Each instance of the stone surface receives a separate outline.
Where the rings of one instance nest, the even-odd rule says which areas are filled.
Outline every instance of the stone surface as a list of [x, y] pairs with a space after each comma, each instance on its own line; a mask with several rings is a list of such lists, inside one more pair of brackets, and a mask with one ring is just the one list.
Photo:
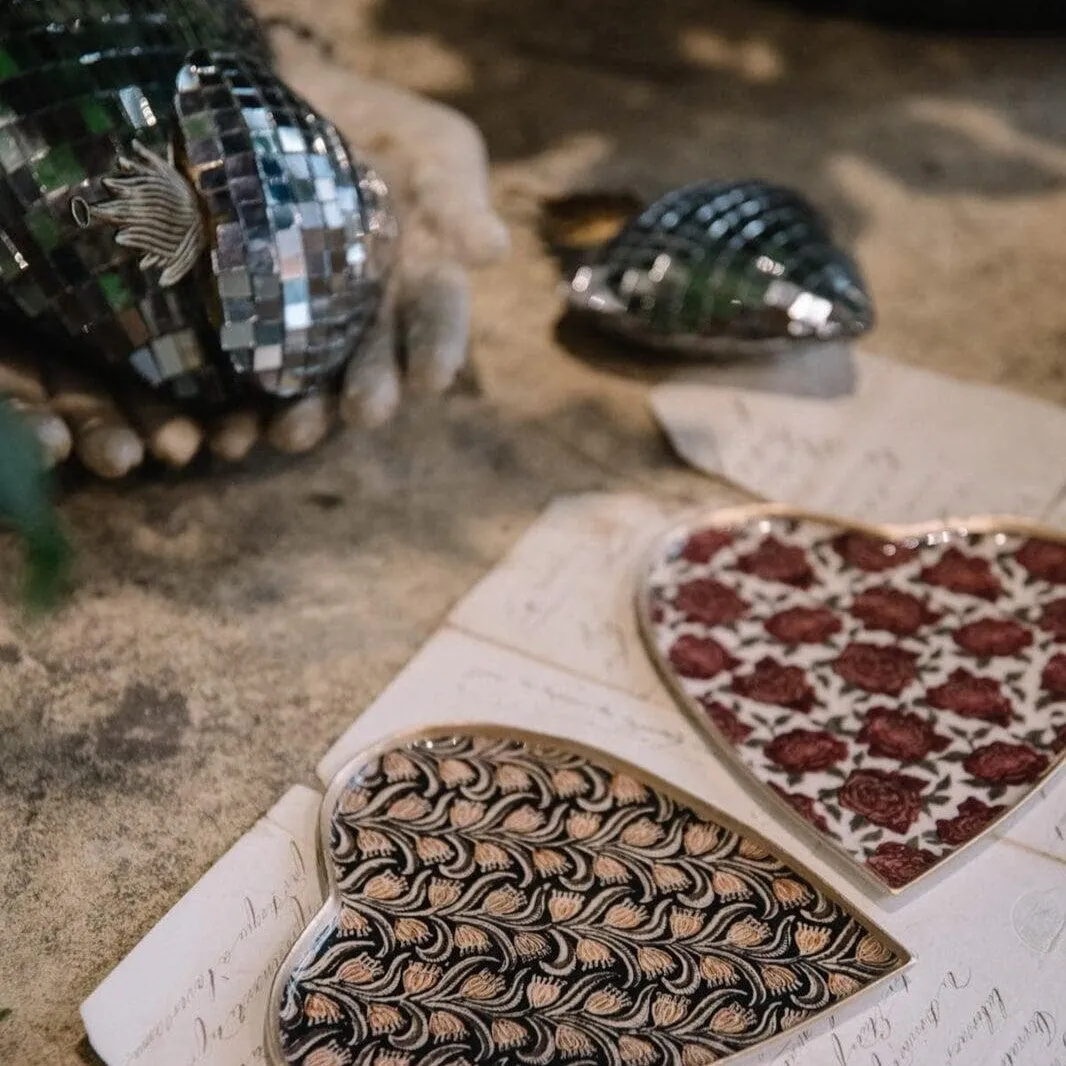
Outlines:
[[[540, 198], [590, 186], [624, 184], [649, 197], [692, 178], [750, 175], [796, 185], [831, 215], [860, 255], [882, 315], [870, 346], [906, 361], [1066, 400], [1066, 259], [1060, 245], [1066, 206], [1066, 75], [1061, 43], [915, 38], [738, 1], [669, 0], [653, 10], [633, 0], [552, 5], [560, 24], [536, 1], [446, 3], [441, 0], [323, 0], [312, 6], [266, 0], [293, 84], [313, 95], [313, 71], [323, 58], [436, 95], [482, 124], [493, 156], [496, 201], [514, 232], [510, 259], [474, 277], [473, 345], [476, 379], [440, 406], [414, 404], [391, 426], [370, 436], [339, 434], [320, 451], [300, 459], [255, 458], [238, 472], [73, 488], [64, 507], [79, 550], [78, 595], [59, 616], [34, 624], [0, 608], [0, 1010], [0, 1063], [69, 1066], [86, 1060], [76, 1006], [118, 960], [291, 782], [311, 781], [314, 762], [434, 629], [457, 598], [500, 557], [552, 496], [565, 492], [629, 487], [730, 503], [737, 495], [679, 467], [648, 417], [645, 392], [655, 373], [608, 349], [558, 331], [557, 271], [535, 234]], [[0, 540], [0, 598], [10, 604], [18, 578], [15, 546]]]

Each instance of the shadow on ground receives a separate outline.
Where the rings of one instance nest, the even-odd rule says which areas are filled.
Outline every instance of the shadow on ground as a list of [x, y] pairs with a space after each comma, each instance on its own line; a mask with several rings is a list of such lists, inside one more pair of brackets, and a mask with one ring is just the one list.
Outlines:
[[[1046, 104], [1066, 97], [1066, 44], [1056, 39], [1009, 40], [925, 35], [870, 27], [751, 0], [676, 0], [651, 6], [641, 0], [554, 0], [425, 2], [421, 0], [382, 0], [373, 19], [382, 36], [428, 37], [462, 58], [471, 74], [465, 87], [440, 98], [471, 116], [484, 132], [495, 161], [524, 160], [575, 137], [601, 133], [612, 145], [611, 153], [586, 178], [589, 185], [612, 181], [622, 169], [644, 196], [688, 180], [755, 175], [799, 186], [834, 218], [845, 240], [855, 240], [864, 220], [824, 166], [827, 157], [849, 154], [868, 160], [903, 186], [928, 192], [966, 191], [989, 197], [1020, 197], [1064, 183], [1062, 169], [1010, 143], [1010, 136], [952, 121], [951, 104], [987, 105], [1007, 130], [1053, 148], [1066, 147], [1066, 108]], [[1045, 84], [1044, 106], [1012, 106], [1012, 89], [1037, 77]], [[916, 96], [943, 102], [942, 114], [914, 106]], [[690, 145], [677, 132], [689, 111], [692, 125]]]

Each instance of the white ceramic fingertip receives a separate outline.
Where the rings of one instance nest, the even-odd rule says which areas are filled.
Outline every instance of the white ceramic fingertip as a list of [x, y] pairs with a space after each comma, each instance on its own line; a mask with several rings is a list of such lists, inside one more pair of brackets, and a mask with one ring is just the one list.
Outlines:
[[330, 426], [332, 411], [329, 401], [322, 394], [314, 394], [291, 404], [272, 420], [267, 429], [267, 438], [271, 445], [281, 452], [292, 455], [303, 454], [312, 450], [325, 438]]
[[469, 288], [465, 272], [456, 264], [442, 264], [431, 271], [410, 279], [405, 296], [403, 319], [408, 360], [408, 380], [413, 390], [425, 393], [435, 393], [443, 391], [452, 385], [468, 354], [470, 309]]
[[213, 455], [225, 462], [234, 463], [244, 460], [248, 455], [260, 437], [259, 419], [253, 412], [241, 411], [223, 417], [214, 428], [209, 443], [209, 447]]
[[180, 469], [188, 465], [199, 451], [204, 439], [204, 433], [200, 426], [190, 418], [182, 416], [176, 416], [165, 420], [155, 427], [148, 438], [149, 451], [156, 459], [174, 469]]
[[182, 469], [193, 459], [203, 444], [204, 430], [195, 420], [179, 412], [173, 405], [139, 385], [125, 388], [122, 396], [124, 409], [129, 414], [131, 423], [140, 434], [149, 453], [158, 461], [174, 469]]
[[144, 446], [139, 436], [127, 425], [108, 422], [100, 422], [77, 428], [74, 435], [74, 450], [86, 468], [99, 477], [110, 480], [121, 479], [142, 463], [144, 456]]
[[461, 216], [458, 220], [447, 224], [447, 228], [455, 234], [456, 252], [462, 263], [470, 267], [484, 267], [502, 260], [508, 253], [510, 246], [510, 234], [504, 222], [489, 207], [481, 207]]
[[345, 424], [367, 430], [378, 428], [390, 419], [398, 408], [401, 397], [401, 388], [396, 356], [395, 309], [392, 293], [379, 314], [374, 334], [368, 338], [364, 348], [353, 358], [346, 371], [340, 401], [340, 414]]
[[38, 439], [49, 466], [59, 465], [68, 459], [74, 446], [70, 428], [61, 417], [45, 408], [22, 408], [22, 414]]
[[141, 436], [132, 428], [108, 394], [86, 378], [67, 369], [57, 372], [53, 382], [54, 392], [49, 404], [51, 410], [65, 420], [73, 436], [73, 450], [88, 470], [102, 478], [115, 479], [123, 477], [143, 462], [145, 449]]
[[373, 430], [385, 424], [393, 417], [400, 403], [401, 393], [399, 378], [395, 368], [378, 367], [374, 372], [363, 374], [357, 388], [344, 394], [341, 401], [341, 416], [346, 425], [368, 430]]

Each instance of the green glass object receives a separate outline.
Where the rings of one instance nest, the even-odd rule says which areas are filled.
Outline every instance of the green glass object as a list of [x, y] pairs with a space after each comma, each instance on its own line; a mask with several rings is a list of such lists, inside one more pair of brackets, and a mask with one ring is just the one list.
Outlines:
[[66, 584], [67, 570], [71, 553], [52, 503], [52, 484], [38, 440], [20, 416], [7, 401], [0, 397], [0, 522], [13, 528], [23, 541], [27, 565], [25, 587], [25, 600], [32, 609], [52, 606], [59, 598]]

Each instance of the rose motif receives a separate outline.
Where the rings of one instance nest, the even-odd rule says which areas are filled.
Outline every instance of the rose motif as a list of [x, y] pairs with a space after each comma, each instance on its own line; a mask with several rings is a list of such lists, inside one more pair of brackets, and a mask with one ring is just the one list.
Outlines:
[[799, 547], [788, 545], [773, 536], [766, 536], [754, 551], [740, 557], [737, 562], [738, 568], [744, 572], [766, 580], [779, 582], [802, 588], [809, 587], [814, 576], [807, 559], [805, 551]]
[[807, 643], [817, 644], [825, 642], [829, 637], [840, 631], [842, 624], [839, 618], [828, 608], [793, 607], [775, 614], [765, 622], [765, 629], [776, 639], [785, 644], [791, 645]]
[[797, 729], [776, 736], [764, 749], [767, 758], [790, 773], [824, 770], [844, 759], [848, 753], [847, 744], [827, 732]]
[[997, 741], [974, 750], [963, 762], [964, 769], [975, 778], [984, 782], [995, 784], [1015, 785], [1029, 782], [1038, 778], [1048, 766], [1048, 757], [1027, 746]]
[[1055, 695], [1066, 695], [1066, 653], [1058, 653], [1049, 660], [1041, 674], [1041, 685], [1044, 690]]
[[686, 616], [687, 620], [709, 626], [735, 622], [747, 613], [749, 606], [732, 588], [712, 579], [704, 578], [687, 582], [679, 587], [674, 599], [674, 606]]
[[871, 630], [884, 630], [899, 636], [910, 636], [920, 628], [937, 620], [940, 616], [929, 609], [924, 601], [913, 595], [890, 588], [873, 588], [860, 593], [849, 612]]
[[722, 735], [732, 744], [738, 744], [744, 741], [753, 732], [751, 728], [740, 721], [735, 711], [716, 701], [704, 700], [702, 704], [708, 716]]
[[954, 547], [947, 549], [935, 565], [922, 569], [920, 576], [926, 583], [959, 593], [972, 595], [983, 599], [994, 600], [1002, 593], [1002, 586], [992, 571], [989, 562], [983, 559], [968, 556], [958, 549]]
[[1013, 656], [1032, 643], [1032, 635], [1028, 629], [1015, 621], [1004, 619], [982, 619], [960, 627], [954, 634], [954, 639], [961, 648], [980, 657], [1003, 656]]
[[1054, 635], [1056, 642], [1066, 642], [1066, 597], [1048, 603], [1044, 608], [1038, 624], [1044, 630], [1050, 632]]
[[969, 797], [959, 806], [956, 816], [951, 819], [938, 819], [936, 823], [937, 833], [941, 840], [947, 844], [955, 846], [963, 844], [975, 837], [997, 818], [1006, 809], [1002, 806], [990, 807], [974, 797]]
[[1015, 556], [1019, 564], [1036, 578], [1057, 584], [1066, 584], [1066, 543], [1032, 538], [1025, 541]]
[[930, 705], [941, 710], [950, 710], [964, 717], [981, 719], [1006, 726], [1010, 722], [1013, 712], [1009, 700], [1001, 693], [999, 681], [993, 679], [977, 677], [960, 668], [952, 672], [947, 681], [927, 691], [926, 698]]
[[852, 771], [838, 793], [840, 805], [863, 816], [873, 823], [897, 833], [905, 833], [920, 814], [923, 805], [921, 795], [927, 782], [899, 773], [868, 769]]
[[771, 788], [786, 802], [806, 820], [823, 832], [829, 832], [828, 825], [825, 818], [817, 809], [813, 798], [797, 793], [787, 793], [777, 785], [771, 782]]
[[846, 563], [864, 571], [874, 573], [893, 569], [911, 561], [917, 554], [917, 550], [912, 547], [857, 532], [849, 532], [837, 536], [833, 542], [834, 548]]
[[814, 701], [814, 692], [801, 668], [782, 665], [770, 657], [764, 657], [754, 667], [750, 674], [735, 677], [732, 686], [733, 691], [741, 696], [763, 703], [781, 706], [804, 712], [809, 711]]
[[921, 875], [935, 863], [936, 857], [928, 851], [917, 849], [905, 844], [890, 842], [883, 842], [866, 858], [866, 864], [888, 884], [894, 888], [900, 888]]
[[690, 536], [680, 550], [679, 555], [687, 561], [696, 564], [706, 564], [722, 549], [731, 544], [734, 538], [733, 534], [724, 530], [710, 529], [696, 531]]
[[731, 669], [737, 665], [737, 661], [715, 640], [686, 634], [679, 637], [672, 646], [669, 653], [670, 661], [681, 676], [704, 680], [712, 678], [721, 671]]
[[902, 691], [916, 676], [916, 655], [898, 647], [851, 642], [834, 663], [834, 669], [845, 681], [869, 692], [898, 696]]
[[907, 761], [923, 760], [931, 751], [943, 751], [951, 740], [936, 733], [933, 725], [914, 713], [876, 707], [867, 713], [864, 724], [857, 738], [859, 742], [867, 744], [871, 755]]

